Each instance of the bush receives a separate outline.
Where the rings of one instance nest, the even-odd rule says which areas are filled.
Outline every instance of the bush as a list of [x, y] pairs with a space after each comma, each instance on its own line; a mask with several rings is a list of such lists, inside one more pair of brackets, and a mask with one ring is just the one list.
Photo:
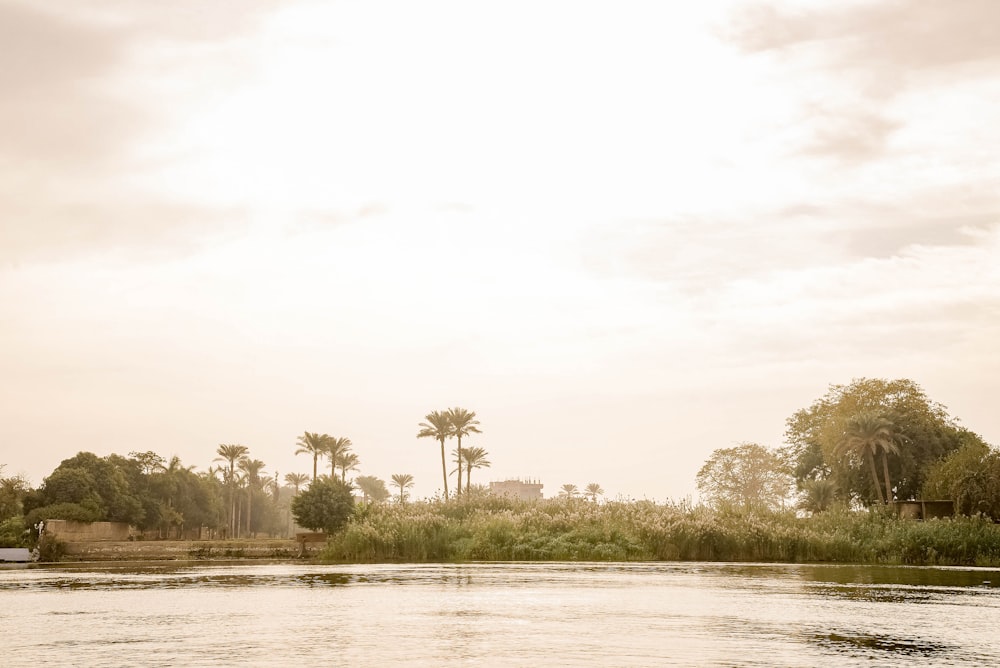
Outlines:
[[293, 515], [300, 526], [333, 534], [345, 525], [354, 512], [354, 501], [350, 485], [335, 478], [319, 478], [311, 483], [309, 487], [293, 499], [291, 506]]

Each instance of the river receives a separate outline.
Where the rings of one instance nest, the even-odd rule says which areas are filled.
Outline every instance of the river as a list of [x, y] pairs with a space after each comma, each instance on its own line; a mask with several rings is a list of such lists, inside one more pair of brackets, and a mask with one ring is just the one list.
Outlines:
[[390, 665], [453, 666], [1000, 666], [1000, 571], [981, 569], [702, 563], [506, 563], [330, 566], [246, 563], [170, 563], [34, 566], [0, 568], [0, 666], [367, 666]]

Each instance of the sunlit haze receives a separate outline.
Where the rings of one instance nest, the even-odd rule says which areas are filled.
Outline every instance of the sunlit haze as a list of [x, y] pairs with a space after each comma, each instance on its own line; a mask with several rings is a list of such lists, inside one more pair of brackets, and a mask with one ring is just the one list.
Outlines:
[[274, 473], [311, 472], [311, 459], [293, 453], [304, 430], [349, 437], [366, 475], [413, 474], [417, 498], [442, 490], [438, 444], [415, 436], [426, 413], [455, 406], [475, 411], [484, 431], [462, 443], [485, 447], [493, 464], [473, 481], [537, 478], [552, 497], [563, 483], [600, 483], [608, 497], [678, 499], [695, 494], [695, 472], [713, 450], [745, 442], [781, 446], [785, 419], [838, 384], [857, 377], [910, 378], [986, 441], [1000, 444], [1000, 153], [1000, 4], [992, 0], [841, 0], [798, 2], [384, 2], [380, 1], [128, 2], [124, 0], [0, 1], [0, 462], [36, 485], [63, 460], [84, 449], [101, 455], [150, 450], [205, 469], [221, 443], [242, 443]]

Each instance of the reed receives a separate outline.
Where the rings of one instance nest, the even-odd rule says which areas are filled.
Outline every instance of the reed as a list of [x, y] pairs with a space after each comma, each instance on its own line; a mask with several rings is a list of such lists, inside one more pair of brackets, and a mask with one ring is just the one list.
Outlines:
[[617, 501], [599, 504], [573, 498], [528, 502], [488, 496], [455, 501], [363, 506], [343, 530], [331, 538], [319, 558], [330, 563], [509, 561], [644, 561], [661, 560], [848, 563], [1000, 566], [1000, 525], [979, 517], [962, 517], [922, 522], [898, 519], [882, 510], [856, 511], [840, 508], [810, 517], [798, 517], [794, 512], [752, 513], [640, 501]]

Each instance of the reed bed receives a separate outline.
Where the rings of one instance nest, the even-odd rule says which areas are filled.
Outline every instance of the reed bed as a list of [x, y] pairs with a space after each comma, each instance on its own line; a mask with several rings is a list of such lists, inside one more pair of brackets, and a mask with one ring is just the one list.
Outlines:
[[808, 517], [798, 517], [794, 512], [752, 513], [640, 501], [589, 502], [581, 499], [558, 499], [530, 502], [488, 496], [455, 501], [362, 506], [344, 530], [330, 538], [319, 559], [331, 563], [512, 561], [670, 561], [821, 562], [886, 564], [1000, 566], [1000, 526], [983, 517], [962, 517], [922, 522], [898, 519], [880, 508], [868, 511], [834, 510]]

